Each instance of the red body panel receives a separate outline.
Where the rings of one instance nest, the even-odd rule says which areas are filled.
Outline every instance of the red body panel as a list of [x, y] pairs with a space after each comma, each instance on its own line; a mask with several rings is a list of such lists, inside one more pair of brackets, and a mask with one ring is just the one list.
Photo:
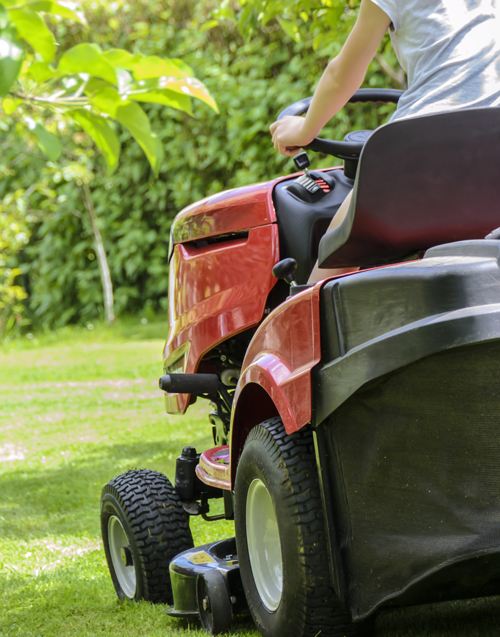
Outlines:
[[[183, 371], [188, 374], [196, 372], [203, 355], [219, 343], [233, 335], [256, 325], [262, 320], [268, 295], [276, 282], [272, 274], [272, 268], [279, 259], [279, 241], [277, 224], [269, 223], [248, 229], [249, 237], [210, 245], [198, 249], [193, 242], [175, 245], [170, 267], [169, 298], [169, 336], [164, 350], [165, 368], [175, 362], [181, 352], [185, 356]], [[250, 220], [256, 209], [260, 210], [254, 221], [261, 223], [275, 218], [272, 202], [272, 184], [248, 189], [247, 203], [242, 188], [236, 191], [237, 208], [228, 204], [223, 208], [217, 211], [210, 199], [206, 209], [207, 229], [214, 217], [217, 221], [210, 227], [228, 232], [229, 223], [222, 223], [224, 218], [234, 220], [239, 218], [239, 224]], [[184, 413], [190, 401], [190, 395], [166, 394], [166, 408], [168, 413]], [[203, 207], [196, 203], [196, 214], [188, 214], [186, 218], [197, 217], [197, 224], [201, 224]], [[245, 225], [237, 227], [235, 222], [233, 231], [247, 229]], [[231, 201], [229, 194], [225, 193], [225, 202]], [[187, 227], [190, 232], [194, 227], [189, 222]]]
[[276, 407], [282, 419], [287, 432], [292, 433], [311, 421], [311, 382], [310, 371], [321, 359], [320, 338], [319, 295], [321, 283], [289, 299], [275, 310], [265, 321], [254, 336], [246, 355], [234, 400], [233, 417], [238, 411], [238, 400], [248, 384], [256, 383], [266, 390]]
[[186, 208], [177, 215], [172, 226], [172, 235], [175, 243], [182, 243], [206, 237], [232, 233], [276, 222], [276, 217], [272, 200], [272, 191], [277, 180], [270, 182], [240, 188], [220, 193], [197, 202]]
[[[295, 177], [290, 175], [269, 182], [236, 189], [218, 194], [191, 205], [178, 214], [172, 225], [172, 238], [175, 245], [170, 264], [169, 299], [169, 334], [164, 351], [164, 368], [172, 372], [195, 373], [204, 354], [231, 336], [257, 325], [262, 321], [268, 296], [276, 281], [272, 275], [272, 268], [279, 260], [279, 243], [278, 228], [272, 196], [275, 185], [281, 181]], [[166, 394], [166, 409], [168, 413], [185, 413], [191, 399], [189, 394]], [[226, 242], [197, 247], [195, 241], [242, 232], [248, 232], [248, 238], [228, 237]], [[298, 391], [300, 380], [289, 379], [285, 390], [285, 395]], [[292, 411], [301, 423], [303, 418], [294, 407]]]
[[[279, 260], [279, 242], [277, 222], [273, 201], [274, 185], [297, 175], [289, 175], [268, 182], [227, 191], [209, 197], [186, 208], [177, 215], [172, 225], [172, 239], [174, 247], [170, 265], [169, 296], [169, 335], [164, 351], [164, 368], [172, 367], [171, 372], [195, 373], [205, 353], [231, 336], [258, 324], [263, 318], [267, 298], [276, 281], [272, 275], [272, 268]], [[191, 400], [189, 395], [166, 394], [166, 409], [168, 413], [184, 413]], [[227, 237], [228, 242], [211, 244], [199, 249], [194, 241], [238, 233], [249, 231], [248, 239]]]

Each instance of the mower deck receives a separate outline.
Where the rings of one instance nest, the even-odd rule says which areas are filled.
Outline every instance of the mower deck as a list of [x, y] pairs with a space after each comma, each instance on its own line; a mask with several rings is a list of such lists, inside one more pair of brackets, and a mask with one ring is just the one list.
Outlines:
[[197, 586], [197, 581], [200, 576], [204, 576], [211, 571], [218, 571], [222, 576], [225, 588], [222, 592], [230, 601], [233, 615], [246, 611], [246, 602], [240, 576], [238, 558], [236, 554], [236, 545], [235, 538], [230, 538], [190, 549], [181, 553], [174, 558], [170, 564], [170, 574], [175, 605], [168, 607], [166, 611], [169, 616], [180, 618], [198, 618], [200, 614], [198, 606], [204, 602], [198, 599]]

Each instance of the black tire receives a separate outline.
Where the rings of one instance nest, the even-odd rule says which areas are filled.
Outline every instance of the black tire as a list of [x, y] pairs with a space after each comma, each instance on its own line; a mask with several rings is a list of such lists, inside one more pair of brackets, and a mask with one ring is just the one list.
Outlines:
[[[331, 581], [325, 528], [312, 434], [311, 430], [305, 429], [288, 436], [280, 419], [274, 418], [253, 428], [247, 439], [238, 465], [235, 484], [235, 523], [236, 539], [241, 575], [250, 611], [257, 628], [264, 637], [316, 637], [360, 637], [374, 634], [373, 618], [362, 623], [354, 623], [336, 596]], [[263, 484], [269, 495], [255, 501], [258, 505], [270, 496], [277, 526], [276, 536], [281, 546], [282, 576], [281, 592], [271, 585], [269, 591], [278, 591], [276, 598], [266, 597], [266, 564], [263, 559], [259, 568], [255, 556], [264, 540], [264, 526], [256, 521], [247, 523], [247, 500], [250, 511], [258, 512], [260, 507], [252, 508], [252, 499], [255, 493], [264, 493]], [[253, 557], [257, 570], [253, 571], [249, 543], [253, 548]], [[279, 572], [279, 568], [272, 568], [269, 573]], [[273, 527], [268, 525], [266, 533]], [[262, 527], [262, 537], [258, 536]]]
[[206, 632], [211, 635], [219, 635], [228, 631], [232, 621], [232, 607], [227, 587], [223, 576], [217, 569], [207, 569], [206, 573], [200, 573], [197, 578], [197, 601], [200, 618], [203, 627]]
[[[194, 546], [189, 525], [189, 516], [183, 509], [176, 493], [168, 478], [159, 472], [148, 470], [132, 470], [111, 480], [103, 489], [101, 497], [101, 529], [107, 562], [115, 589], [120, 599], [143, 600], [155, 603], [173, 603], [169, 569], [170, 562], [177, 554]], [[122, 548], [119, 556], [119, 546], [128, 540], [128, 546]]]

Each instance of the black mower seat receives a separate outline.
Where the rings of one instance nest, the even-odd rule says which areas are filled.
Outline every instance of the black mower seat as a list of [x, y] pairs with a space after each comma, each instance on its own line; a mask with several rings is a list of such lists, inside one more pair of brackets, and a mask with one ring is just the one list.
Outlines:
[[394, 262], [436, 245], [456, 241], [482, 238], [500, 225], [500, 108], [492, 107], [451, 112], [399, 121], [381, 127], [368, 139], [361, 156], [351, 205], [343, 224], [322, 236], [319, 247], [319, 265], [324, 268], [377, 265]]

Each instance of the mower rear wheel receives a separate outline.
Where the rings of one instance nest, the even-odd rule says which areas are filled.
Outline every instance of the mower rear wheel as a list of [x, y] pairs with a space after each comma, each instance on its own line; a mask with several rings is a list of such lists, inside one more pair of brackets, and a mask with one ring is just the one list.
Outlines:
[[280, 418], [274, 418], [253, 428], [246, 441], [237, 469], [235, 485], [235, 532], [241, 576], [250, 612], [258, 629], [264, 637], [314, 637], [319, 634], [323, 637], [359, 637], [373, 634], [373, 621], [354, 623], [336, 595], [332, 586], [327, 553], [327, 542], [312, 433], [308, 428], [287, 436]]
[[163, 474], [148, 470], [132, 470], [113, 479], [103, 489], [101, 499], [101, 528], [106, 557], [112, 580], [119, 599], [144, 600], [156, 603], [173, 603], [169, 569], [170, 562], [177, 554], [194, 546], [189, 526], [189, 520], [171, 483]]

